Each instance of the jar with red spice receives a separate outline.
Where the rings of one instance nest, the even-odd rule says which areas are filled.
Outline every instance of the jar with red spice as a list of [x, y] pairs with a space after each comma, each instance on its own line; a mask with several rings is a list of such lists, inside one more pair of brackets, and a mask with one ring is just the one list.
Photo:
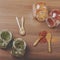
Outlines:
[[60, 23], [60, 10], [58, 9], [54, 9], [50, 11], [49, 16], [51, 16], [47, 18], [46, 21], [49, 27], [57, 27]]

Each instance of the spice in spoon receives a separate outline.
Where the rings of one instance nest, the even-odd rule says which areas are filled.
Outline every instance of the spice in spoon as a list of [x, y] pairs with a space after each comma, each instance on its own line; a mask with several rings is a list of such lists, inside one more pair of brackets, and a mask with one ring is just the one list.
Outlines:
[[38, 39], [34, 42], [33, 46], [36, 46], [39, 42], [43, 42], [43, 43], [47, 42], [46, 37], [45, 39], [47, 32], [45, 31], [43, 31], [39, 33], [39, 35]]
[[48, 41], [46, 39], [47, 31], [43, 31], [39, 33], [39, 35], [44, 36], [40, 39], [40, 43], [46, 43]]
[[52, 36], [50, 32], [48, 32], [46, 37], [48, 45], [48, 51], [50, 54], [51, 50], [51, 42]]
[[38, 39], [34, 42], [33, 46], [38, 46], [36, 45], [40, 42], [41, 43], [46, 43], [47, 41], [48, 47], [48, 51], [50, 54], [51, 50], [51, 43], [52, 37], [51, 33], [46, 31], [43, 31], [39, 33], [39, 35]]

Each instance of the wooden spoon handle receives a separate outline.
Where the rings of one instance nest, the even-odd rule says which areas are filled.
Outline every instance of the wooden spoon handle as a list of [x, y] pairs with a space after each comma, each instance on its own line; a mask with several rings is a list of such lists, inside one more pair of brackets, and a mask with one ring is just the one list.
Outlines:
[[52, 37], [51, 33], [48, 32], [46, 36], [48, 47], [48, 52], [51, 53], [51, 43]]
[[34, 42], [33, 46], [36, 46], [38, 43], [40, 39], [38, 39]]
[[33, 46], [36, 46], [39, 42], [42, 37], [41, 35], [34, 43]]
[[51, 53], [51, 44], [52, 43], [48, 42], [48, 52]]
[[24, 17], [22, 15], [21, 20], [21, 26], [24, 30]]
[[18, 17], [16, 17], [16, 20], [20, 31], [20, 29], [21, 28]]

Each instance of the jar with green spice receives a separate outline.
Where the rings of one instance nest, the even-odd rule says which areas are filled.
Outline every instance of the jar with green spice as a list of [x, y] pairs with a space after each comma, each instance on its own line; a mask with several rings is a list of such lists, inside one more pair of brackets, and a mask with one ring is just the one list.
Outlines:
[[15, 39], [14, 39], [13, 43], [12, 50], [11, 52], [13, 56], [20, 57], [24, 56], [26, 48], [26, 42], [22, 40], [24, 39], [19, 38]]
[[0, 48], [6, 48], [11, 40], [12, 40], [12, 33], [10, 31], [6, 30], [2, 30], [1, 32], [0, 30]]

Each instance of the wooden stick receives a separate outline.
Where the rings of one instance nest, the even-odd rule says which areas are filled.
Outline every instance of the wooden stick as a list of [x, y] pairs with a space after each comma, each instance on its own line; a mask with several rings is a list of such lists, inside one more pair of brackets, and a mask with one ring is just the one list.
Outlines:
[[50, 54], [51, 50], [51, 40], [52, 36], [51, 33], [48, 32], [46, 37], [48, 45], [48, 51]]
[[41, 35], [34, 43], [33, 46], [36, 46], [39, 42], [42, 37]]

